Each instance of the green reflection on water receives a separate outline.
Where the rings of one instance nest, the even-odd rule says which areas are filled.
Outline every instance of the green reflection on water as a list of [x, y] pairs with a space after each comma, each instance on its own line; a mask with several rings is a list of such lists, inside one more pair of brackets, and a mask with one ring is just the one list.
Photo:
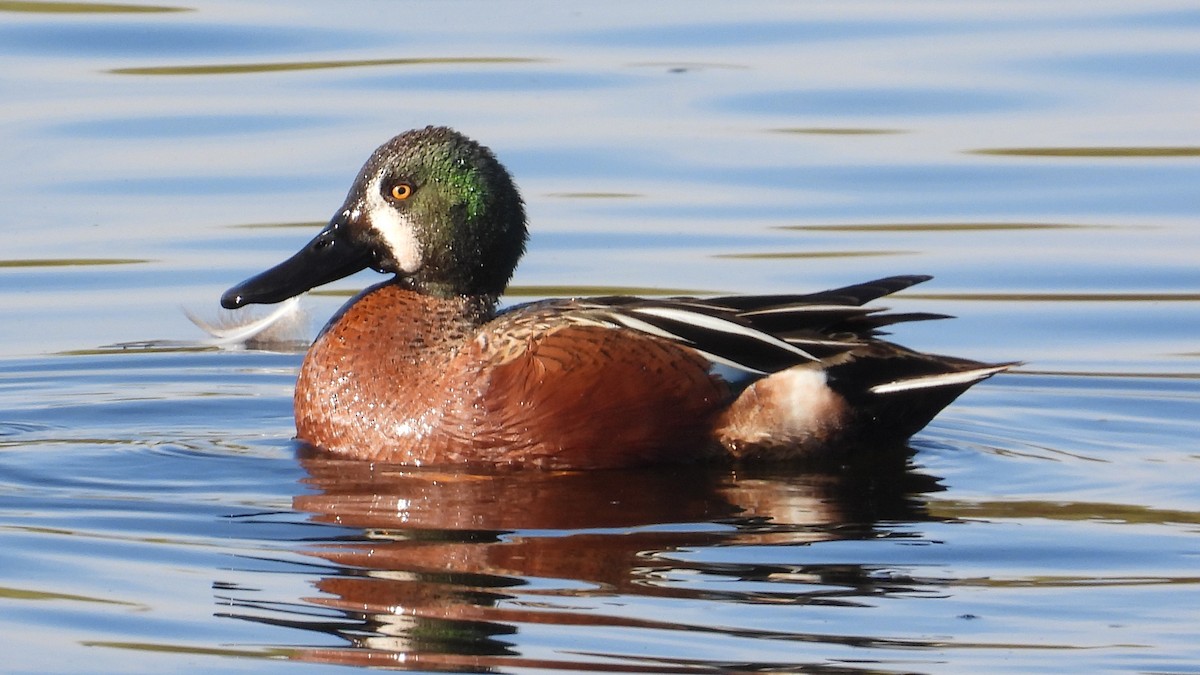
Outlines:
[[136, 353], [140, 354], [155, 353], [195, 353], [220, 351], [220, 347], [212, 344], [194, 343], [176, 343], [161, 341], [146, 341], [142, 342], [134, 342], [122, 343], [94, 348], [67, 350], [55, 353], [61, 356], [91, 356]]
[[201, 75], [258, 73], [397, 65], [422, 65], [475, 64], [479, 65], [539, 63], [546, 62], [545, 59], [514, 57], [425, 57], [420, 58], [371, 59], [359, 60], [282, 62], [272, 63], [211, 64], [184, 66], [135, 67], [111, 69], [107, 73], [123, 75]]
[[1000, 156], [1045, 157], [1191, 157], [1200, 156], [1200, 146], [1163, 146], [1159, 147], [1149, 146], [1111, 146], [1107, 147], [1048, 147], [1000, 148], [980, 149], [965, 151], [969, 154]]
[[138, 264], [156, 262], [150, 259], [122, 258], [64, 258], [62, 259], [34, 259], [0, 260], [0, 268], [54, 267], [95, 266]]
[[22, 589], [4, 587], [0, 587], [0, 598], [12, 600], [31, 601], [65, 601], [95, 603], [128, 606], [139, 606], [135, 603], [127, 602], [81, 595]]
[[105, 647], [132, 651], [155, 652], [181, 654], [273, 659], [290, 658], [297, 650], [281, 648], [245, 649], [215, 648], [204, 648], [187, 645], [110, 641], [81, 641], [80, 645], [92, 647]]
[[992, 577], [963, 579], [947, 582], [950, 586], [1004, 588], [1063, 588], [1086, 587], [1122, 587], [1172, 584], [1193, 585], [1200, 581], [1200, 577], [1115, 576], [1062, 576], [1038, 575], [1036, 576], [1002, 579]]
[[930, 515], [939, 518], [972, 519], [1015, 519], [1036, 518], [1054, 520], [1093, 520], [1125, 524], [1200, 524], [1200, 513], [1192, 511], [1159, 509], [1138, 505], [1089, 502], [1022, 500], [1006, 501], [971, 501], [947, 499], [938, 499], [930, 502], [927, 507]]
[[44, 13], [154, 13], [195, 11], [191, 8], [160, 6], [73, 2], [69, 3], [26, 1], [24, 2], [10, 1], [0, 3], [0, 11], [15, 12]]

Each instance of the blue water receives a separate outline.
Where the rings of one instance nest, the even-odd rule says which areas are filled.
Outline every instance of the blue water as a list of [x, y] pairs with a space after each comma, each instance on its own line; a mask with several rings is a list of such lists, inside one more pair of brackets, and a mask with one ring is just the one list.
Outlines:
[[[208, 0], [153, 13], [150, 5], [0, 2], [0, 311], [0, 670], [7, 672], [321, 672], [369, 667], [448, 671], [1193, 672], [1200, 670], [1200, 230], [1199, 13], [1189, 3], [881, 3], [221, 2]], [[308, 297], [284, 341], [249, 350], [213, 346], [182, 310], [220, 323], [219, 293], [294, 251], [334, 212], [366, 154], [394, 133], [431, 123], [452, 125], [491, 146], [519, 181], [534, 233], [511, 293], [513, 301], [571, 292], [760, 293], [815, 290], [891, 274], [929, 273], [936, 279], [888, 300], [895, 310], [951, 313], [958, 319], [897, 327], [896, 340], [923, 350], [1026, 365], [974, 388], [913, 439], [910, 466], [816, 473], [785, 467], [490, 476], [343, 462], [308, 456], [292, 439], [291, 391], [304, 343], [352, 290], [376, 281], [365, 272]]]

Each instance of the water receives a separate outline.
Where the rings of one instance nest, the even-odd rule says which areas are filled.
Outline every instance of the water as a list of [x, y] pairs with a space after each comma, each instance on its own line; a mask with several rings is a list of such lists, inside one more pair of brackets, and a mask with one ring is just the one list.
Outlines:
[[[537, 3], [202, 3], [174, 7], [0, 1], [0, 232], [0, 650], [6, 672], [321, 672], [367, 666], [424, 670], [694, 672], [773, 669], [830, 672], [1197, 672], [1200, 668], [1200, 366], [1200, 233], [1199, 12], [1188, 3]], [[809, 291], [896, 273], [933, 273], [937, 279], [888, 301], [896, 310], [948, 312], [961, 318], [900, 327], [897, 339], [920, 349], [1027, 365], [975, 388], [913, 440], [911, 465], [815, 474], [788, 467], [485, 476], [355, 464], [305, 456], [292, 440], [291, 389], [301, 352], [290, 342], [242, 351], [210, 347], [180, 308], [217, 321], [219, 292], [295, 250], [337, 206], [366, 153], [395, 132], [429, 123], [450, 124], [490, 145], [515, 174], [527, 200], [534, 235], [512, 292], [515, 299], [575, 293]], [[374, 280], [364, 273], [305, 300], [307, 319], [292, 337], [308, 338], [350, 291]]]

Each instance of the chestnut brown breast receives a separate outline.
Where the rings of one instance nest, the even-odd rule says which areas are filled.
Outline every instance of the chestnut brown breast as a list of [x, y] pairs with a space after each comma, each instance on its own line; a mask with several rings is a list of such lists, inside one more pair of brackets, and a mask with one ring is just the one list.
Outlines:
[[572, 468], [605, 468], [701, 457], [718, 449], [712, 437], [713, 419], [731, 396], [724, 382], [708, 374], [709, 363], [685, 347], [652, 336], [571, 321], [563, 312], [502, 314], [496, 318], [464, 299], [439, 299], [391, 284], [377, 287], [354, 302], [320, 336], [306, 355], [296, 388], [295, 407], [298, 437], [331, 452], [359, 458], [433, 465], [519, 465]]

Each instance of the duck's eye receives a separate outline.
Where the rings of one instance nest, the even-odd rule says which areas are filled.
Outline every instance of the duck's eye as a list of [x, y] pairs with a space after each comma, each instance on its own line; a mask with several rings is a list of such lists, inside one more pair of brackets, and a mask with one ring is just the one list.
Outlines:
[[389, 195], [393, 200], [402, 201], [411, 197], [414, 191], [414, 187], [409, 183], [405, 182], [401, 182], [393, 185], [390, 189]]

